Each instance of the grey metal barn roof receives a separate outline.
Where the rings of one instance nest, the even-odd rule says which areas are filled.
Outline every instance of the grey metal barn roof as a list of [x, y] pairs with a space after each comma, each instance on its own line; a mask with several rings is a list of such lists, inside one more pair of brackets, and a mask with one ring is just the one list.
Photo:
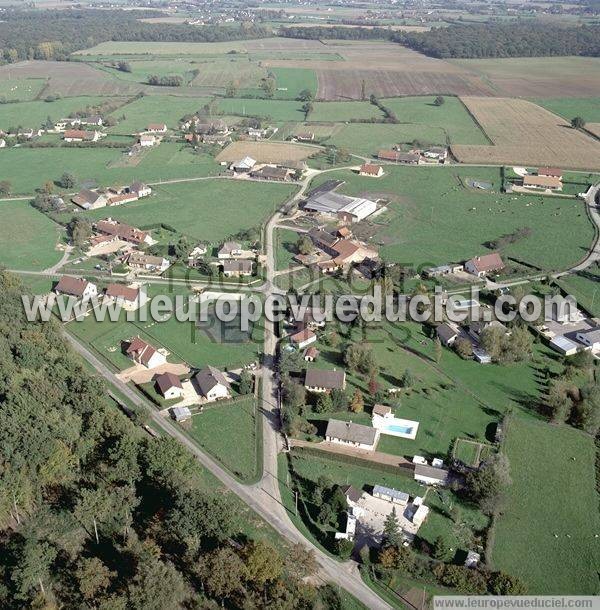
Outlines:
[[336, 212], [347, 205], [353, 202], [353, 198], [330, 191], [322, 193], [320, 193], [309, 198], [304, 207], [304, 208], [308, 210], [326, 213], [331, 213]]

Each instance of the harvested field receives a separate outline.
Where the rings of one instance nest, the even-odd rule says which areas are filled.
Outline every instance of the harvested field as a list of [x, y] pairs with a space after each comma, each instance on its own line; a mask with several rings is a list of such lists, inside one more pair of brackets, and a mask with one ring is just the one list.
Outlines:
[[586, 131], [588, 131], [598, 138], [600, 138], [600, 123], [587, 123], [585, 127]]
[[492, 142], [494, 146], [474, 145], [452, 145], [452, 152], [460, 162], [471, 163], [520, 164], [527, 166], [548, 165], [574, 169], [600, 169], [600, 142], [578, 130], [573, 130], [567, 121], [548, 111], [528, 101], [515, 99], [466, 97], [461, 99]]
[[438, 59], [430, 58], [394, 43], [380, 42], [357, 42], [325, 41], [323, 47], [329, 52], [341, 56], [342, 61], [311, 61], [309, 66], [305, 60], [288, 61], [276, 60], [264, 62], [270, 66], [283, 66], [312, 67], [316, 70], [319, 83], [317, 97], [324, 100], [361, 99], [363, 80], [367, 92], [382, 97], [390, 97], [406, 95], [446, 94], [463, 95], [492, 95], [491, 89], [478, 75], [461, 67]]
[[470, 72], [479, 74], [496, 92], [497, 96], [538, 98], [591, 97], [600, 96], [600, 58], [586, 57], [542, 57], [538, 58], [516, 58], [452, 60], [447, 63], [463, 68]]
[[247, 142], [239, 141], [231, 144], [218, 154], [216, 158], [217, 161], [235, 162], [246, 156], [250, 156], [258, 162], [267, 163], [277, 163], [287, 161], [300, 161], [306, 159], [320, 150], [319, 147], [280, 142]]

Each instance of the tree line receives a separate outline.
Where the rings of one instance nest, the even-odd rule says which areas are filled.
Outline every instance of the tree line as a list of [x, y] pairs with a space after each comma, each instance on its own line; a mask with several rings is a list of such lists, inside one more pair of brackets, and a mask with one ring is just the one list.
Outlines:
[[94, 608], [104, 610], [154, 610], [238, 608], [341, 608], [340, 596], [330, 586], [319, 590], [302, 580], [317, 569], [314, 556], [301, 545], [277, 549], [267, 536], [253, 538], [243, 520], [238, 499], [216, 490], [189, 452], [168, 436], [152, 438], [133, 422], [144, 423], [145, 413], [135, 410], [129, 420], [108, 396], [103, 381], [87, 372], [82, 362], [62, 338], [58, 323], [31, 323], [26, 321], [20, 295], [26, 291], [19, 278], [0, 270], [0, 608]]
[[168, 25], [142, 22], [138, 19], [161, 15], [155, 11], [90, 10], [46, 11], [8, 9], [3, 14], [0, 24], [0, 60], [9, 63], [29, 59], [52, 60], [66, 60], [70, 53], [107, 41], [184, 42], [216, 42], [267, 37], [272, 34], [269, 29], [259, 25], [243, 23], [236, 27], [226, 27], [207, 25], [201, 28], [184, 24]]
[[404, 44], [417, 51], [436, 58], [474, 58], [564, 56], [572, 55], [589, 56], [600, 56], [600, 27], [574, 26], [568, 27], [537, 23], [481, 24], [455, 25], [448, 27], [435, 28], [426, 32], [397, 32], [391, 39]]

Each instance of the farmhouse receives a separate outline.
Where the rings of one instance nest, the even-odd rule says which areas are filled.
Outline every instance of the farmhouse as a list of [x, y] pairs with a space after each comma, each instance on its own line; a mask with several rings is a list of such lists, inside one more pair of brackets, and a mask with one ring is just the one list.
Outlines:
[[269, 130], [268, 129], [249, 127], [247, 130], [247, 134], [249, 138], [252, 138], [257, 140], [266, 137], [267, 134]]
[[223, 243], [216, 256], [220, 259], [238, 258], [242, 257], [244, 252], [241, 245], [237, 242], [229, 241]]
[[447, 323], [443, 323], [436, 328], [436, 334], [439, 339], [443, 345], [447, 347], [451, 347], [459, 336], [459, 332], [454, 328]]
[[298, 141], [301, 142], [310, 142], [314, 141], [316, 135], [312, 132], [302, 132], [304, 133], [299, 133], [295, 136]]
[[324, 192], [320, 191], [311, 195], [304, 205], [304, 210], [338, 217], [342, 221], [351, 223], [363, 220], [377, 210], [377, 203], [367, 199], [350, 197], [330, 191]]
[[108, 198], [107, 193], [95, 191], [88, 189], [82, 189], [81, 191], [72, 197], [71, 201], [80, 207], [87, 210], [101, 208], [106, 206], [108, 202]]
[[558, 178], [560, 180], [562, 180], [563, 174], [562, 170], [558, 168], [554, 167], [540, 167], [537, 172], [538, 176], [542, 176]]
[[380, 165], [369, 163], [365, 163], [359, 167], [359, 175], [363, 176], [374, 177], [381, 177], [384, 172], [383, 167]]
[[600, 327], [596, 327], [585, 330], [577, 332], [575, 339], [587, 347], [593, 352], [600, 351]]
[[141, 134], [139, 137], [139, 145], [142, 147], [150, 147], [156, 145], [159, 141], [154, 134]]
[[85, 117], [79, 119], [79, 124], [87, 125], [91, 125], [95, 126], [100, 127], [103, 125], [103, 120], [101, 116], [99, 115], [91, 115], [93, 116]]
[[313, 343], [317, 341], [317, 335], [311, 330], [305, 327], [304, 329], [291, 335], [289, 341], [299, 349], [302, 349]]
[[106, 287], [104, 298], [109, 301], [113, 301], [117, 303], [126, 310], [133, 311], [138, 309], [141, 305], [141, 292], [139, 287], [128, 287], [121, 284], [112, 283]]
[[154, 123], [148, 125], [146, 131], [149, 133], [166, 133], [167, 131], [167, 125], [163, 123], [161, 124], [154, 124]]
[[168, 269], [171, 263], [165, 258], [158, 256], [148, 255], [142, 252], [132, 252], [126, 261], [130, 268], [149, 271], [155, 273], [162, 273]]
[[335, 244], [339, 241], [338, 237], [322, 229], [311, 228], [308, 234], [308, 236], [316, 247], [324, 251], [331, 256], [336, 256], [337, 252], [334, 248]]
[[314, 346], [310, 346], [305, 350], [303, 355], [303, 359], [308, 362], [312, 362], [316, 361], [320, 353], [318, 349], [317, 350]]
[[226, 277], [246, 277], [252, 275], [253, 268], [253, 264], [251, 260], [224, 260], [222, 264], [223, 274]]
[[304, 385], [307, 390], [318, 393], [329, 392], [334, 389], [344, 390], [346, 383], [345, 370], [329, 370], [315, 369], [311, 368], [306, 370], [305, 377], [305, 381]]
[[129, 192], [136, 194], [138, 198], [142, 198], [151, 195], [152, 191], [151, 187], [139, 181], [134, 181], [129, 188]]
[[257, 170], [250, 171], [250, 176], [257, 179], [262, 179], [266, 180], [283, 182], [289, 180], [290, 170], [286, 168], [271, 166], [267, 165]]
[[428, 485], [444, 485], [448, 482], [449, 475], [448, 471], [442, 468], [426, 465], [428, 464], [416, 463], [414, 473], [414, 479], [419, 482]]
[[523, 177], [523, 187], [543, 190], [560, 191], [562, 190], [562, 182], [560, 178], [552, 176], [534, 175], [528, 175]]
[[183, 388], [180, 380], [178, 376], [170, 372], [166, 372], [155, 376], [155, 386], [157, 390], [165, 399], [170, 400], [183, 397]]
[[464, 267], [467, 272], [478, 277], [485, 277], [486, 274], [502, 270], [505, 266], [500, 255], [497, 253], [491, 253], [489, 254], [475, 257], [466, 261]]
[[398, 163], [411, 165], [415, 165], [419, 164], [420, 159], [420, 155], [413, 153], [403, 153], [399, 151], [393, 150], [379, 150], [377, 156], [379, 159]]
[[133, 193], [122, 191], [124, 192], [118, 192], [109, 195], [107, 203], [108, 206], [114, 206], [132, 202], [137, 200], [138, 196]]
[[65, 131], [63, 135], [63, 140], [66, 142], [81, 142], [86, 141], [95, 142], [99, 140], [101, 136], [100, 132], [96, 131], [72, 130], [71, 129]]
[[97, 286], [83, 278], [78, 278], [67, 276], [62, 276], [54, 288], [55, 293], [59, 295], [61, 294], [69, 296], [73, 296], [83, 300], [87, 300], [96, 296], [97, 294]]
[[154, 243], [150, 235], [150, 234], [137, 228], [115, 220], [109, 218], [98, 221], [95, 225], [95, 229], [100, 232], [109, 235], [113, 235], [123, 240], [138, 245]]
[[435, 146], [428, 149], [423, 152], [423, 156], [428, 159], [435, 160], [443, 164], [446, 160], [448, 155], [448, 151], [446, 147], [441, 147]]
[[230, 391], [231, 387], [229, 382], [221, 371], [211, 366], [207, 366], [196, 374], [194, 378], [201, 393], [207, 401], [214, 401], [229, 398], [231, 397]]
[[149, 369], [151, 369], [167, 363], [166, 356], [158, 351], [151, 345], [138, 336], [131, 339], [130, 340], [125, 354], [135, 362], [144, 366]]
[[329, 419], [325, 434], [326, 441], [340, 444], [349, 445], [356, 448], [368, 450], [374, 450], [377, 444], [379, 437], [379, 431], [374, 428], [355, 423], [332, 419]]

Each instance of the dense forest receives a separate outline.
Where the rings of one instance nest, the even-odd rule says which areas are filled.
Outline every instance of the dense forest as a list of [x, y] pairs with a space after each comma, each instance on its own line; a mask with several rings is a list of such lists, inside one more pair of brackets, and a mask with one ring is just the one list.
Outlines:
[[173, 25], [140, 22], [140, 18], [162, 15], [160, 13], [149, 11], [62, 10], [54, 11], [32, 11], [8, 10], [3, 13], [0, 23], [0, 59], [6, 62], [13, 62], [25, 59], [66, 59], [70, 53], [106, 41], [161, 41], [210, 42], [259, 38], [271, 35], [270, 30], [258, 25], [243, 23], [236, 27]]
[[153, 438], [125, 417], [106, 395], [103, 382], [89, 374], [62, 338], [58, 323], [26, 323], [20, 296], [25, 289], [16, 277], [0, 270], [0, 608], [93, 608], [105, 610], [152, 610], [230, 608], [341, 608], [337, 592], [328, 586], [317, 589], [301, 580], [316, 569], [314, 557], [300, 546], [276, 549], [269, 541], [252, 539], [243, 533], [238, 498], [217, 490], [189, 453], [170, 437]]
[[587, 56], [600, 56], [600, 28], [583, 26], [567, 27], [535, 23], [513, 23], [509, 24], [486, 24], [456, 25], [449, 27], [435, 28], [428, 32], [395, 34], [392, 39], [427, 55], [439, 58], [529, 57], [578, 55]]
[[391, 37], [394, 32], [391, 30], [383, 28], [372, 28], [362, 27], [350, 28], [341, 26], [325, 27], [321, 26], [303, 27], [291, 27], [284, 27], [278, 30], [278, 35], [283, 37], [307, 39], [313, 40], [328, 39], [358, 40], [375, 39], [387, 39]]

